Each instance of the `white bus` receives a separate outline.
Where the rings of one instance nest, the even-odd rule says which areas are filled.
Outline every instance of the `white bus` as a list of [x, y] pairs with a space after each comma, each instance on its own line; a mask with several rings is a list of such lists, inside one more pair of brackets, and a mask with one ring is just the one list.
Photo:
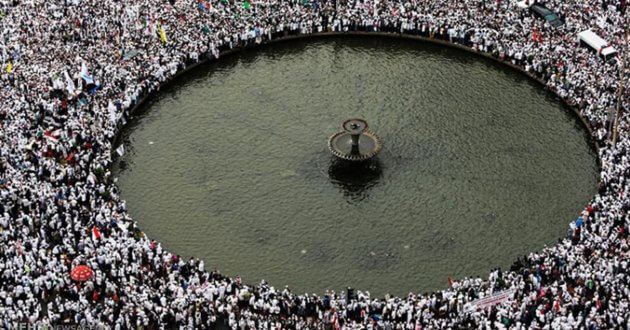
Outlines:
[[607, 42], [589, 29], [578, 34], [578, 42], [589, 47], [598, 53], [604, 60], [608, 60], [615, 57], [617, 51], [612, 46], [608, 46]]

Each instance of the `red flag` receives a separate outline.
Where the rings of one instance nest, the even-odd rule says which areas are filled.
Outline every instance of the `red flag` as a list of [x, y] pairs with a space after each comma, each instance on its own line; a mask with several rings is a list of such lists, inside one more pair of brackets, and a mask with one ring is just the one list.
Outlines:
[[451, 286], [453, 285], [453, 280], [451, 276], [448, 276], [447, 279], [448, 285]]
[[45, 137], [55, 142], [57, 141], [58, 137], [54, 134], [55, 132], [44, 131], [44, 133], [43, 133]]
[[93, 237], [95, 240], [100, 239], [100, 234], [99, 230], [95, 225], [92, 230]]

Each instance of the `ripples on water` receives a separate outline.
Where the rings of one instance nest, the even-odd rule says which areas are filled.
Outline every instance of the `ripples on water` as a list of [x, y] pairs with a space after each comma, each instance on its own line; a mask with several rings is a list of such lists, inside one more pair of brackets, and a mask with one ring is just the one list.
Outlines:
[[[597, 169], [593, 155], [574, 117], [547, 93], [520, 74], [461, 51], [394, 39], [366, 38], [337, 38], [287, 42], [226, 58], [198, 70], [163, 94], [126, 131], [125, 169], [115, 168], [124, 197], [128, 200], [131, 213], [149, 235], [180, 255], [202, 257], [210, 267], [255, 283], [263, 277], [276, 286], [287, 284], [299, 292], [323, 292], [326, 288], [340, 290], [349, 285], [377, 294], [432, 290], [446, 287], [446, 276], [484, 275], [495, 266], [507, 267], [518, 256], [556, 241], [593, 195]], [[349, 117], [363, 117], [386, 143], [377, 165], [357, 171], [336, 168], [326, 148], [326, 140]]]

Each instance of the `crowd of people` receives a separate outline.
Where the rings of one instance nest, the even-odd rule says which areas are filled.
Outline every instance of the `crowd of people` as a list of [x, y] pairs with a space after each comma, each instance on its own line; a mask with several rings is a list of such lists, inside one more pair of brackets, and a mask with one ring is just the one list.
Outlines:
[[[600, 328], [630, 329], [629, 225], [630, 125], [630, 94], [618, 93], [628, 12], [625, 0], [548, 0], [545, 5], [558, 13], [565, 24], [555, 28], [508, 0], [387, 0], [168, 0], [140, 0], [127, 2], [111, 0], [0, 0], [0, 46], [2, 50], [0, 127], [0, 328], [10, 328], [26, 324], [34, 327], [64, 324], [122, 329], [142, 327], [160, 328], [303, 329], [543, 328], [547, 329]], [[545, 82], [547, 87], [575, 108], [590, 125], [593, 139], [598, 143], [601, 172], [597, 194], [557, 244], [520, 258], [509, 270], [495, 270], [486, 278], [458, 278], [444, 291], [396, 297], [372, 297], [364, 291], [326, 292], [323, 296], [294, 294], [289, 288], [277, 289], [264, 282], [254, 286], [206, 269], [202, 260], [182, 258], [165, 250], [138, 229], [118, 191], [109, 167], [115, 154], [114, 138], [140, 101], [155, 93], [180, 71], [200, 61], [218, 58], [225, 50], [263, 43], [289, 35], [353, 31], [403, 33], [456, 43], [517, 66]], [[575, 41], [577, 33], [590, 28], [619, 50], [618, 58], [607, 61]], [[80, 283], [72, 279], [69, 271], [79, 264], [94, 269], [94, 278]], [[475, 300], [509, 291], [507, 301], [479, 309]], [[611, 123], [620, 104], [619, 138], [612, 144]]]

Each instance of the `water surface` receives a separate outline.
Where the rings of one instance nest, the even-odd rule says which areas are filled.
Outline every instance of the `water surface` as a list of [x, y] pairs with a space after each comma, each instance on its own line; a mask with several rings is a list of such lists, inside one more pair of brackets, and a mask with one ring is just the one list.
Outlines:
[[[445, 288], [447, 276], [485, 275], [494, 267], [507, 268], [518, 256], [556, 242], [593, 195], [598, 167], [583, 130], [572, 113], [540, 87], [521, 74], [465, 52], [407, 40], [350, 37], [295, 41], [277, 44], [231, 56], [198, 69], [163, 92], [123, 133], [128, 153], [114, 170], [131, 213], [146, 233], [177, 254], [204, 258], [207, 266], [256, 284], [262, 277], [275, 286], [289, 285], [294, 291], [323, 293], [327, 289], [341, 290], [349, 285], [381, 296], [386, 293], [403, 294]], [[364, 118], [386, 143], [377, 168], [346, 172], [333, 167], [326, 146], [327, 138], [338, 130], [343, 120], [352, 117]]]

